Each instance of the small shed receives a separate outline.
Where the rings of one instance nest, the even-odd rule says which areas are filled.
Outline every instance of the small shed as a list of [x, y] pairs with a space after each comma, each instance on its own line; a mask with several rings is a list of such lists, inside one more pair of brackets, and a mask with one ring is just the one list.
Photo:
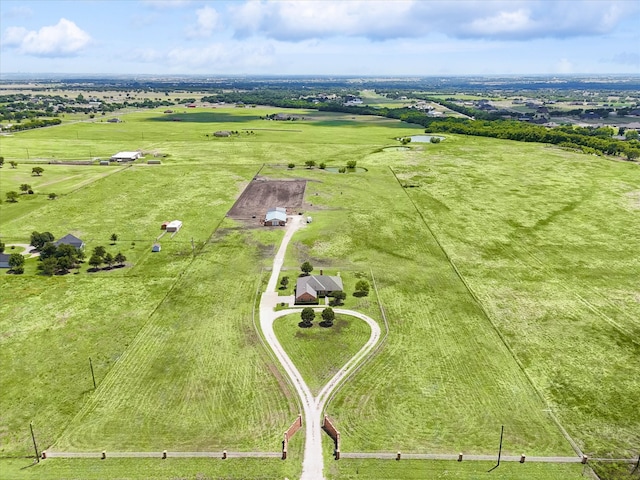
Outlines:
[[157, 165], [161, 164], [161, 161], [156, 159], [151, 159], [147, 161], [147, 164], [153, 165]]
[[166, 230], [168, 225], [171, 222], [166, 221], [161, 224], [161, 230]]
[[166, 231], [169, 232], [175, 232], [179, 231], [182, 226], [182, 222], [179, 220], [175, 220], [170, 222], [166, 225]]
[[142, 157], [142, 153], [139, 151], [123, 151], [119, 152], [111, 157], [111, 161], [122, 162], [127, 162], [134, 161]]
[[105, 166], [109, 166], [110, 164], [111, 163], [107, 160], [101, 160], [99, 163], [99, 165]]
[[217, 131], [212, 134], [216, 137], [229, 137], [231, 136], [231, 132], [229, 131]]
[[161, 250], [161, 245], [159, 244], [154, 244], [152, 247], [152, 252], [160, 252]]
[[287, 218], [286, 215], [286, 208], [281, 207], [277, 207], [267, 211], [265, 218], [264, 225], [267, 226], [285, 226]]
[[121, 120], [119, 118], [113, 117], [115, 118], [111, 118], [106, 121], [109, 123], [121, 123]]

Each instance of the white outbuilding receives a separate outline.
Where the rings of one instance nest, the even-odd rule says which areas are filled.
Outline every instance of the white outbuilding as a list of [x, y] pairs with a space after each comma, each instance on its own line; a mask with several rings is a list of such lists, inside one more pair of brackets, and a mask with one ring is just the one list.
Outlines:
[[170, 222], [166, 225], [166, 231], [169, 232], [175, 232], [179, 231], [182, 226], [182, 222], [179, 220], [175, 220]]
[[142, 153], [139, 151], [123, 151], [119, 152], [111, 157], [111, 161], [122, 162], [131, 162], [136, 160], [142, 157]]

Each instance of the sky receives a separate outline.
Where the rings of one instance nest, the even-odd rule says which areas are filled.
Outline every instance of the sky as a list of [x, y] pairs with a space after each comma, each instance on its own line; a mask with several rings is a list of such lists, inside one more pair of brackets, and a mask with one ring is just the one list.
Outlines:
[[293, 1], [247, 0], [223, 1], [179, 0], [19, 0], [0, 0], [0, 74], [19, 73], [132, 74], [175, 75], [313, 75], [394, 76], [540, 74], [549, 75], [580, 74], [640, 74], [640, 0], [391, 0]]

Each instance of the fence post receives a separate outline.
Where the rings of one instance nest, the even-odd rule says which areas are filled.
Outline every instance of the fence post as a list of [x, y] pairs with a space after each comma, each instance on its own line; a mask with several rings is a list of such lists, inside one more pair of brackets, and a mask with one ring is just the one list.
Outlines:
[[463, 454], [461, 451], [458, 455], [458, 457], [457, 461], [460, 462], [463, 460]]
[[521, 454], [520, 461], [520, 463], [525, 463], [526, 456], [524, 455], [526, 454]]

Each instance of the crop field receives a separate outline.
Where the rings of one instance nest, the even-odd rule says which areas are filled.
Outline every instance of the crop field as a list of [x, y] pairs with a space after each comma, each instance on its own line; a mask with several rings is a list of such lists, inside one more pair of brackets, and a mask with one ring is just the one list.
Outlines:
[[[175, 122], [159, 111], [122, 115], [123, 123], [83, 122], [17, 133], [1, 139], [0, 152], [6, 162], [0, 173], [0, 196], [29, 182], [36, 193], [0, 205], [0, 238], [7, 243], [28, 243], [32, 231], [51, 231], [57, 239], [70, 232], [85, 240], [88, 252], [99, 245], [128, 256], [125, 268], [48, 277], [36, 274], [37, 259], [29, 259], [23, 276], [0, 273], [0, 457], [22, 457], [32, 452], [29, 424], [32, 420], [40, 448], [56, 451], [279, 451], [282, 433], [298, 414], [297, 400], [255, 329], [253, 308], [284, 230], [247, 224], [226, 215], [253, 177], [305, 181], [304, 214], [314, 217], [291, 241], [282, 273], [295, 279], [304, 260], [345, 279], [345, 308], [359, 310], [383, 324], [379, 300], [390, 326], [384, 345], [339, 391], [326, 408], [342, 434], [342, 451], [495, 454], [502, 424], [505, 428], [503, 454], [570, 456], [576, 454], [557, 422], [588, 456], [637, 457], [639, 441], [640, 297], [637, 280], [640, 269], [640, 172], [637, 165], [573, 153], [542, 145], [449, 135], [439, 144], [416, 144], [400, 150], [396, 138], [421, 132], [417, 127], [390, 120], [300, 110], [305, 120], [281, 122], [260, 119], [281, 109], [261, 107], [252, 109], [217, 108], [175, 113]], [[202, 459], [169, 459], [160, 466], [148, 459], [109, 459], [103, 466], [90, 460], [51, 460], [21, 471], [13, 460], [0, 460], [11, 478], [135, 478], [139, 464], [149, 469], [146, 478], [204, 477], [247, 478], [296, 478], [304, 436], [297, 434], [289, 462], [250, 458], [207, 467]], [[310, 384], [317, 389], [368, 335], [368, 327], [355, 321], [340, 328], [298, 330], [296, 318], [277, 320], [275, 329]], [[324, 462], [327, 478], [427, 478], [478, 478], [492, 464], [344, 459]], [[162, 165], [95, 166], [38, 164], [45, 169], [41, 177], [31, 176], [32, 161], [105, 159], [119, 150], [138, 150], [161, 156]], [[578, 478], [582, 465], [506, 464], [491, 474], [505, 478]], [[367, 170], [344, 174], [303, 167], [307, 159], [337, 167], [352, 159]], [[185, 223], [177, 235], [160, 237], [162, 252], [151, 253], [162, 222], [177, 218]], [[370, 297], [353, 297], [354, 283], [362, 277], [373, 283]], [[213, 138], [216, 130], [238, 130], [231, 138]], [[341, 337], [329, 348], [318, 333]], [[92, 358], [98, 388], [93, 388], [88, 357]]]

